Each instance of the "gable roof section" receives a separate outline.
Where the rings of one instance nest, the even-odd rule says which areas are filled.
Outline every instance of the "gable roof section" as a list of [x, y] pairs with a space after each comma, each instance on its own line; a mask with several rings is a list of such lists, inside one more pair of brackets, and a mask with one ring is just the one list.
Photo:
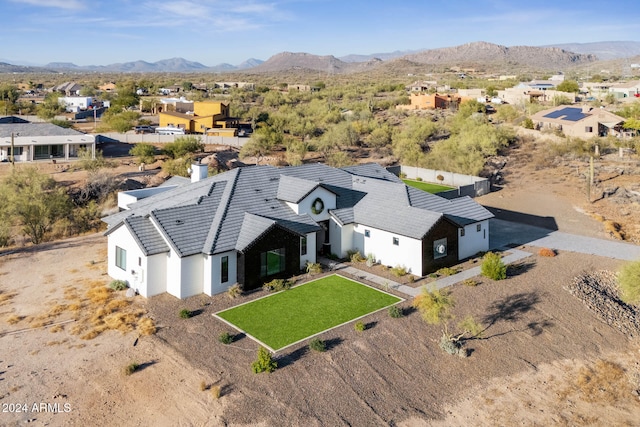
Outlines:
[[320, 185], [318, 182], [311, 181], [304, 179], [286, 175], [282, 175], [279, 180], [277, 195], [278, 199], [297, 204], [302, 200]]
[[402, 183], [402, 180], [397, 176], [390, 172], [380, 165], [376, 163], [369, 163], [358, 165], [345, 167], [341, 169], [351, 174], [356, 175], [363, 177], [374, 178], [398, 183]]
[[239, 235], [235, 247], [236, 250], [241, 251], [245, 250], [249, 246], [256, 240], [270, 229], [276, 224], [275, 220], [248, 213], [245, 213]]
[[124, 220], [124, 224], [129, 230], [143, 252], [145, 256], [153, 255], [170, 251], [169, 247], [161, 235], [148, 217], [139, 217], [131, 217]]
[[201, 253], [207, 236], [203, 230], [209, 230], [218, 210], [221, 206], [222, 195], [229, 184], [224, 182], [215, 185], [211, 194], [200, 198], [196, 204], [179, 206], [152, 211], [151, 216], [158, 225], [169, 243], [180, 256], [188, 256]]

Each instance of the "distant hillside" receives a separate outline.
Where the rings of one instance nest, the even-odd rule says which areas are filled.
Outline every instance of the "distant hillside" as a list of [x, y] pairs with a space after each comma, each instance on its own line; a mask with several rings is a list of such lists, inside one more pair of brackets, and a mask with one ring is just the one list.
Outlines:
[[69, 62], [53, 62], [42, 68], [16, 65], [0, 62], [0, 73], [21, 72], [122, 72], [136, 73], [157, 72], [169, 72], [192, 73], [198, 72], [221, 73], [244, 72], [272, 73], [285, 72], [319, 72], [329, 74], [340, 74], [375, 71], [399, 73], [417, 73], [443, 70], [453, 67], [473, 68], [493, 72], [515, 72], [527, 70], [560, 71], [587, 66], [599, 60], [613, 58], [629, 58], [640, 54], [640, 42], [619, 42], [575, 43], [552, 46], [516, 46], [508, 47], [485, 42], [474, 42], [458, 46], [417, 51], [399, 51], [366, 55], [349, 55], [339, 58], [329, 55], [322, 56], [305, 53], [282, 52], [273, 56], [266, 61], [252, 58], [236, 66], [226, 63], [213, 66], [208, 66], [181, 58], [172, 58], [155, 62], [137, 61], [104, 65], [79, 66]]
[[548, 47], [557, 47], [568, 51], [585, 54], [593, 54], [600, 60], [607, 60], [632, 57], [640, 55], [640, 42], [632, 41], [606, 41], [604, 42], [580, 43], [571, 43], [551, 45]]
[[453, 65], [478, 68], [499, 67], [507, 68], [516, 66], [536, 69], [559, 70], [569, 67], [596, 61], [597, 59], [594, 55], [578, 54], [554, 47], [515, 46], [508, 47], [485, 42], [475, 42], [453, 47], [428, 50], [408, 55], [401, 58], [417, 63], [439, 65]]
[[284, 52], [275, 55], [256, 67], [249, 69], [253, 72], [278, 72], [296, 70], [306, 70], [319, 71], [331, 74], [345, 73], [352, 69], [354, 64], [344, 62], [332, 56], [320, 56], [307, 53], [300, 53]]

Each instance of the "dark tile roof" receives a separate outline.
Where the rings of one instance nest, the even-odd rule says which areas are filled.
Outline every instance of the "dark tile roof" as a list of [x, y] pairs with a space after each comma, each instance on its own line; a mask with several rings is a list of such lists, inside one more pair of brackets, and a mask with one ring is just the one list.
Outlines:
[[285, 202], [297, 202], [319, 185], [336, 194], [337, 208], [329, 213], [342, 224], [359, 223], [409, 237], [421, 238], [444, 216], [457, 224], [471, 223], [492, 217], [487, 210], [469, 198], [449, 200], [406, 186], [394, 175], [377, 165], [368, 165], [338, 169], [321, 164], [310, 164], [296, 167], [278, 168], [270, 166], [255, 166], [239, 168], [195, 183], [186, 183], [130, 205], [131, 209], [104, 218], [110, 227], [108, 233], [124, 221], [135, 226], [135, 232], [141, 247], [162, 250], [158, 242], [159, 230], [173, 248], [183, 257], [199, 253], [212, 254], [246, 248], [272, 227], [281, 227], [295, 234], [302, 235], [321, 229], [309, 215], [297, 215]]

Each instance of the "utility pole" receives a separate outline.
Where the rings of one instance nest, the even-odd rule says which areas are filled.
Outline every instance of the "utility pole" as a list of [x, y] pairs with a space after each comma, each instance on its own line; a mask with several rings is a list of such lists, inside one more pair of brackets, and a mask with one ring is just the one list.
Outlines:
[[10, 157], [11, 159], [12, 169], [15, 168], [14, 149], [14, 132], [12, 132], [11, 135], [11, 152]]

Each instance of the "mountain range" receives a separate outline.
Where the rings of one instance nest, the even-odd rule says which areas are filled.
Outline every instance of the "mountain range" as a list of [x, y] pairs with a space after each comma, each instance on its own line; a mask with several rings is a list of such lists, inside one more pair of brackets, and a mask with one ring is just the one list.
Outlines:
[[376, 70], [385, 67], [393, 69], [421, 66], [443, 67], [452, 66], [488, 69], [533, 69], [558, 71], [577, 66], [586, 65], [601, 60], [628, 58], [640, 55], [640, 42], [628, 41], [612, 41], [589, 43], [571, 43], [548, 46], [516, 46], [508, 47], [485, 42], [475, 42], [453, 47], [414, 51], [399, 51], [366, 55], [353, 54], [337, 58], [333, 56], [320, 56], [307, 53], [281, 52], [264, 61], [252, 58], [238, 65], [224, 63], [214, 66], [208, 66], [181, 58], [172, 58], [155, 62], [137, 61], [104, 65], [79, 66], [73, 63], [53, 62], [40, 67], [29, 65], [11, 65], [8, 60], [0, 60], [0, 73], [96, 72], [111, 73], [179, 72], [184, 73], [206, 72], [213, 73], [245, 72], [262, 73], [302, 70], [308, 70], [332, 74], [337, 74]]

